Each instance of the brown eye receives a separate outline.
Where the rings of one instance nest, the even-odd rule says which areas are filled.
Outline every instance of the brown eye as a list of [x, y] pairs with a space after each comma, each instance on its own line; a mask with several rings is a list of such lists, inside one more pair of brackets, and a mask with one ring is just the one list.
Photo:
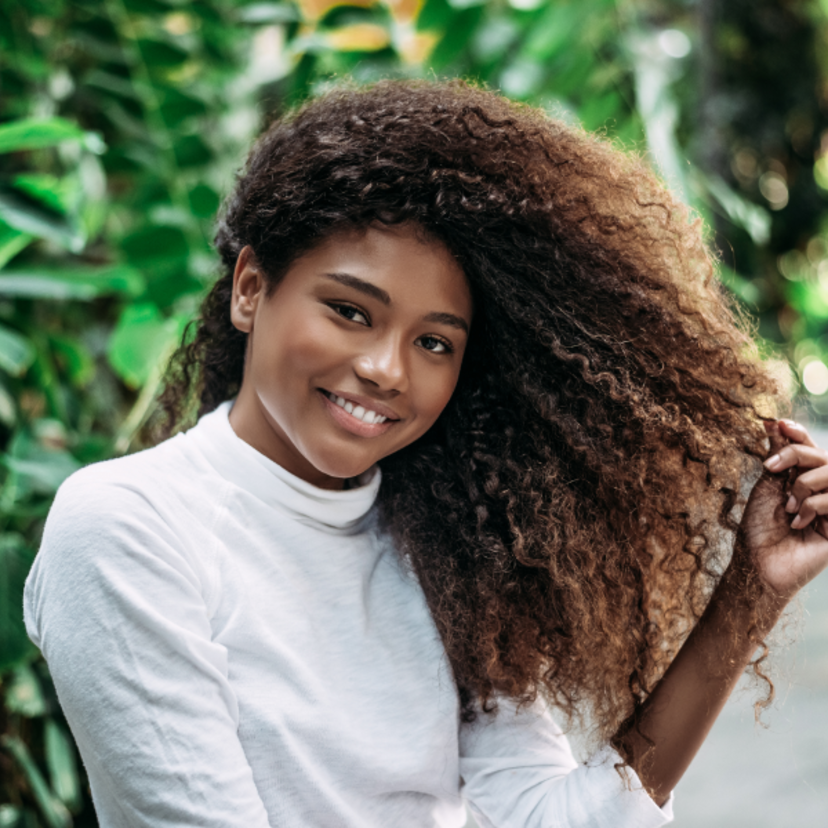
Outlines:
[[419, 339], [421, 346], [426, 350], [432, 353], [439, 354], [445, 354], [452, 353], [454, 349], [452, 347], [448, 342], [433, 336], [424, 336]]
[[371, 325], [366, 315], [356, 307], [350, 305], [335, 303], [331, 303], [330, 306], [336, 313], [348, 320], [356, 322], [363, 325]]

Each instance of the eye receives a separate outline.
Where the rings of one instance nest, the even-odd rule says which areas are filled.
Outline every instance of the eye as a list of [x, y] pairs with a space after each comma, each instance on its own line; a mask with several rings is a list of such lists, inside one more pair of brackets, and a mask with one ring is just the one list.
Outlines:
[[422, 336], [418, 341], [425, 350], [435, 354], [450, 354], [454, 352], [454, 349], [448, 341], [432, 336]]
[[359, 324], [369, 326], [370, 322], [366, 314], [356, 307], [351, 305], [338, 303], [330, 303], [329, 306], [339, 315], [350, 321], [353, 321]]

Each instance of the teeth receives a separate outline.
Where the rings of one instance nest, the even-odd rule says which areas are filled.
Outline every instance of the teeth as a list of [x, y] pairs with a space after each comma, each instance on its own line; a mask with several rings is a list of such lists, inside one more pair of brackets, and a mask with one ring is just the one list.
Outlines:
[[339, 406], [354, 417], [368, 424], [377, 424], [384, 423], [388, 418], [373, 411], [367, 410], [362, 406], [355, 406], [350, 402], [339, 396], [335, 396], [331, 394], [329, 398]]

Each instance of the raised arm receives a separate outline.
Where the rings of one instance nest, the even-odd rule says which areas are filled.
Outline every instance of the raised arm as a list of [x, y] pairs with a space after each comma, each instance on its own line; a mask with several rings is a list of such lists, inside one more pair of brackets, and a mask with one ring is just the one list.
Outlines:
[[[657, 803], [664, 802], [690, 764], [763, 637], [769, 632], [794, 594], [828, 565], [828, 452], [817, 447], [803, 427], [785, 420], [767, 426], [774, 454], [765, 463], [765, 471], [752, 492], [742, 518], [733, 558], [703, 615], [667, 672], [641, 708], [636, 724], [614, 739], [615, 746], [627, 759]], [[762, 586], [756, 614], [752, 610], [749, 596], [758, 592], [750, 583], [758, 577]]]

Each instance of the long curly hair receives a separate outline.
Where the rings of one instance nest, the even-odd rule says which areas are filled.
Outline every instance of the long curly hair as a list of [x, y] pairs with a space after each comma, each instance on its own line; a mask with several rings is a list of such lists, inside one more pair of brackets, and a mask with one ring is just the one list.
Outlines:
[[768, 447], [762, 419], [785, 405], [784, 395], [719, 284], [701, 226], [638, 157], [615, 149], [609, 142], [488, 91], [458, 82], [385, 81], [366, 88], [340, 87], [277, 120], [257, 142], [222, 213], [216, 238], [224, 272], [206, 298], [194, 328], [175, 356], [161, 400], [167, 434], [239, 392], [247, 338], [229, 321], [233, 270], [242, 247], [250, 244], [272, 291], [293, 260], [331, 234], [347, 228], [411, 223], [448, 247], [468, 278], [476, 311], [457, 389], [434, 427], [415, 443], [381, 461], [380, 518], [419, 578], [453, 669], [466, 720], [504, 696], [526, 703], [541, 694], [569, 715], [588, 716], [601, 740], [628, 726], [703, 609], [731, 553], [741, 499]]

